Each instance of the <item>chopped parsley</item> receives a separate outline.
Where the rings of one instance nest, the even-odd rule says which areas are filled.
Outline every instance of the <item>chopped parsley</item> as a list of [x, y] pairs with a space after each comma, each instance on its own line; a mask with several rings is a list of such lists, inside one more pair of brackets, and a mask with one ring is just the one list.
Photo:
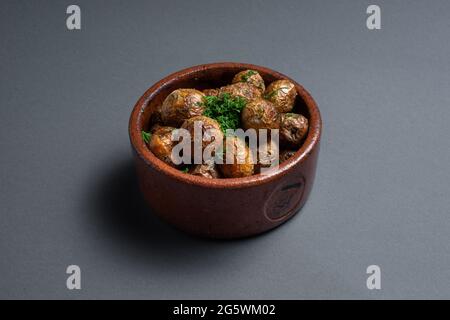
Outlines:
[[190, 168], [186, 167], [182, 169], [179, 170], [183, 173], [188, 173], [189, 169]]
[[143, 130], [142, 129], [141, 134], [142, 138], [145, 143], [149, 143], [151, 137], [151, 133], [149, 132], [147, 132]]
[[244, 108], [247, 102], [245, 98], [239, 97], [233, 97], [228, 93], [224, 93], [218, 96], [204, 96], [204, 103], [205, 109], [203, 113], [206, 116], [216, 120], [220, 125], [222, 131], [223, 131], [225, 134], [228, 128], [234, 130], [240, 127], [240, 117], [242, 109]]

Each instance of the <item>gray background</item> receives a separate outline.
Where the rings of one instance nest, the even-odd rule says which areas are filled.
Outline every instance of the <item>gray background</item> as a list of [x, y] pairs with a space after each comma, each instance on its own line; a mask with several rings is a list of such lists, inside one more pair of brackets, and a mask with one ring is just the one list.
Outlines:
[[[382, 31], [369, 31], [365, 24], [368, 1], [76, 1], [82, 8], [82, 31], [68, 31], [65, 24], [67, 1], [0, 1], [0, 145], [1, 149], [0, 168], [0, 298], [298, 298], [450, 298], [450, 220], [449, 216], [450, 102], [450, 1], [376, 1], [382, 8]], [[315, 187], [301, 214], [277, 230], [251, 239], [227, 242], [202, 240], [183, 235], [150, 216], [136, 188], [127, 131], [128, 116], [136, 100], [151, 84], [170, 73], [188, 66], [215, 61], [249, 62], [273, 68], [299, 81], [313, 94], [322, 111], [324, 131]], [[82, 268], [82, 291], [67, 291], [65, 268], [72, 263]], [[382, 291], [366, 289], [366, 268], [373, 263], [382, 266]]]

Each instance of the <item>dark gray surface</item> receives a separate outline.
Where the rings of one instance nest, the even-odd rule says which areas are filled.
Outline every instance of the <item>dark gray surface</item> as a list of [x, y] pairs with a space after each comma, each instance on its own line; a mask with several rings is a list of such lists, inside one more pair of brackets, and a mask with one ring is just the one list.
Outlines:
[[[82, 8], [82, 31], [68, 31], [65, 25], [67, 1], [2, 1], [0, 5], [0, 153], [0, 298], [431, 298], [450, 298], [450, 196], [450, 107], [449, 1], [376, 1], [382, 8], [382, 31], [368, 31], [365, 25], [367, 1], [166, 1], [76, 1]], [[322, 111], [324, 130], [316, 183], [302, 214], [273, 232], [246, 241], [214, 242], [190, 238], [149, 217], [135, 186], [127, 130], [128, 115], [137, 98], [154, 82], [180, 68], [215, 61], [242, 61], [267, 66], [297, 79], [313, 94]], [[66, 266], [76, 264], [82, 268], [82, 290], [77, 292], [66, 290]], [[373, 264], [382, 266], [382, 291], [369, 291], [366, 287], [366, 266]]]

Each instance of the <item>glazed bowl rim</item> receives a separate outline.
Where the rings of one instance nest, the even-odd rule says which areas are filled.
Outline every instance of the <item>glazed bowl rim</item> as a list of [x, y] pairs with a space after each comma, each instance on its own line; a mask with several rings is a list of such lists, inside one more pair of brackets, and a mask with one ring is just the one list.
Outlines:
[[[308, 91], [301, 85], [289, 77], [276, 71], [260, 66], [246, 63], [228, 62], [216, 62], [189, 67], [173, 73], [160, 80], [150, 87], [139, 99], [135, 105], [130, 116], [128, 129], [131, 145], [138, 156], [148, 165], [161, 172], [169, 177], [185, 183], [202, 187], [213, 188], [225, 188], [231, 189], [247, 187], [262, 184], [271, 181], [287, 174], [297, 165], [303, 162], [309, 155], [319, 142], [322, 128], [321, 118], [319, 109], [316, 103]], [[159, 159], [151, 152], [143, 141], [141, 135], [143, 129], [142, 116], [146, 107], [154, 96], [158, 93], [160, 89], [171, 84], [176, 83], [179, 77], [194, 77], [198, 72], [210, 69], [225, 69], [227, 68], [252, 69], [273, 75], [275, 77], [289, 80], [294, 84], [299, 95], [305, 104], [310, 116], [309, 121], [309, 130], [306, 139], [298, 151], [290, 158], [278, 166], [278, 168], [262, 174], [256, 174], [248, 177], [238, 178], [209, 179], [204, 177], [187, 174], [177, 169], [170, 166]]]

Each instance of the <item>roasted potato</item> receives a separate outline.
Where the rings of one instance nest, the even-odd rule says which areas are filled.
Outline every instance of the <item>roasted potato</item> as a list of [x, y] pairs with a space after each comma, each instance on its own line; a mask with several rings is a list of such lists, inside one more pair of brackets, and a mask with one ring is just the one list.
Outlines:
[[297, 97], [297, 92], [294, 84], [287, 80], [278, 80], [273, 82], [269, 85], [265, 91], [264, 97], [275, 105], [278, 112], [282, 113], [291, 112], [294, 106], [296, 95]]
[[228, 136], [224, 144], [224, 148], [222, 154], [223, 164], [218, 164], [219, 169], [223, 176], [227, 178], [236, 178], [249, 176], [254, 174], [254, 163], [252, 154], [247, 146], [244, 141], [236, 136]]
[[257, 88], [263, 94], [265, 90], [265, 86], [264, 81], [260, 74], [256, 71], [252, 70], [245, 70], [240, 72], [235, 75], [232, 81], [233, 84], [241, 82], [250, 84]]
[[177, 167], [172, 160], [172, 150], [175, 144], [175, 142], [171, 140], [172, 135], [172, 131], [176, 129], [174, 127], [160, 127], [155, 129], [151, 135], [148, 145], [149, 148], [157, 158], [174, 167]]
[[179, 127], [185, 120], [195, 116], [201, 115], [204, 111], [203, 102], [204, 93], [194, 89], [177, 89], [168, 95], [161, 106], [161, 118], [164, 124], [176, 127]]
[[218, 96], [219, 92], [219, 89], [206, 89], [202, 91], [206, 96]]
[[244, 108], [241, 113], [241, 122], [244, 129], [252, 128], [257, 130], [260, 129], [278, 129], [280, 124], [279, 115], [274, 105], [270, 101], [260, 98], [248, 102]]
[[280, 120], [280, 140], [285, 143], [289, 145], [296, 146], [300, 146], [301, 142], [305, 137], [308, 131], [308, 119], [300, 114], [290, 113], [286, 113], [281, 115]]

